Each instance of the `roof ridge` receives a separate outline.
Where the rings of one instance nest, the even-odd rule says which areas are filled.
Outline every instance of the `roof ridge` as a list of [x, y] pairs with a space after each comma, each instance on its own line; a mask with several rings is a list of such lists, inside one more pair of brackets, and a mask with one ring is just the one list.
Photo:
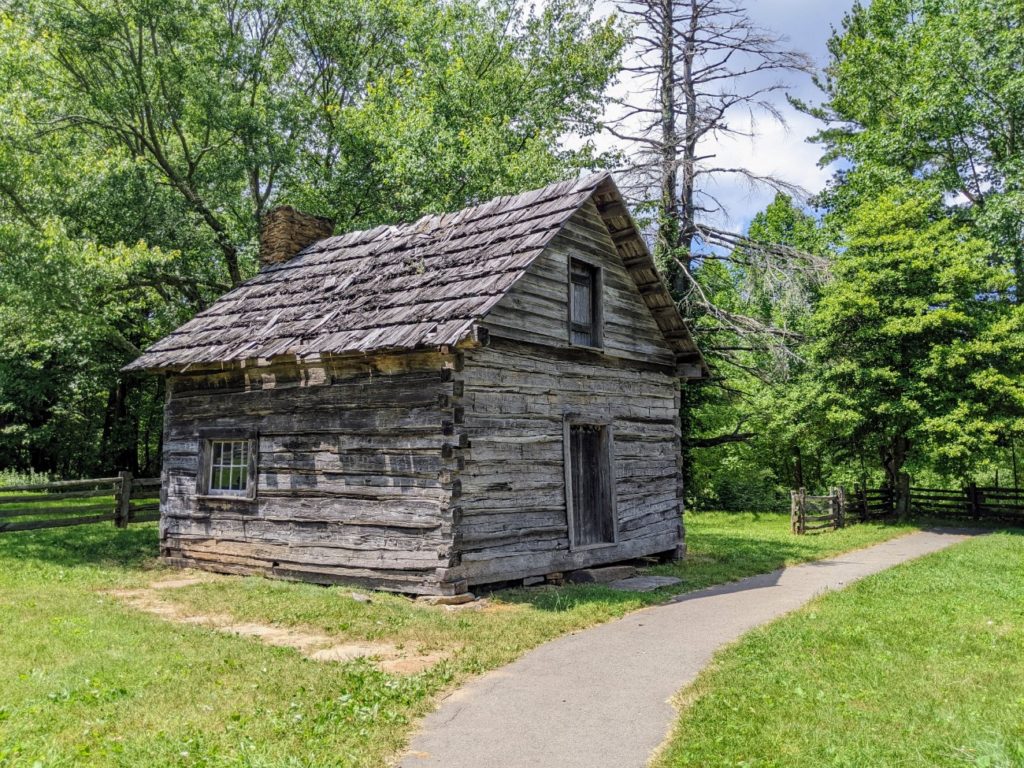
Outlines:
[[506, 295], [582, 207], [604, 189], [615, 190], [610, 174], [602, 172], [560, 181], [515, 195], [499, 196], [453, 212], [429, 214], [406, 224], [383, 225], [322, 240], [288, 261], [265, 270], [231, 290], [206, 309], [156, 343], [125, 369], [174, 370], [197, 364], [222, 364], [283, 355], [340, 354], [387, 349], [413, 349], [458, 343]]
[[[455, 224], [461, 224], [484, 216], [471, 216], [492, 205], [503, 214], [510, 211], [500, 209], [516, 200], [520, 204], [514, 209], [527, 208], [536, 204], [540, 199], [565, 194], [574, 194], [598, 186], [611, 176], [610, 171], [597, 171], [575, 179], [565, 179], [553, 182], [545, 186], [509, 195], [500, 195], [481, 202], [451, 211], [436, 213], [427, 213], [412, 221], [383, 224], [360, 230], [352, 230], [314, 242], [287, 261], [275, 265], [262, 271], [272, 272], [284, 267], [302, 255], [331, 248], [348, 247], [360, 242], [370, 242], [420, 232], [427, 233], [425, 225], [432, 220], [436, 220], [436, 225], [431, 227], [431, 231]], [[449, 221], [443, 221], [448, 217], [454, 217]], [[525, 199], [535, 195], [536, 199]], [[557, 189], [563, 186], [567, 189]]]

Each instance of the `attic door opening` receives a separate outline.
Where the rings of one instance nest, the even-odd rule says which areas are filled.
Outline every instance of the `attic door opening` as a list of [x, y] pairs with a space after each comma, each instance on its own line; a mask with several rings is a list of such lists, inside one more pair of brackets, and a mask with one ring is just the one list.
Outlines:
[[600, 268], [573, 258], [570, 262], [570, 290], [569, 297], [570, 343], [575, 346], [594, 347], [601, 347], [602, 308], [600, 298], [602, 290]]
[[577, 548], [614, 543], [616, 539], [615, 510], [610, 456], [611, 441], [610, 428], [605, 425], [568, 423], [566, 428], [567, 446], [566, 466], [567, 470], [567, 495], [569, 506], [571, 546]]

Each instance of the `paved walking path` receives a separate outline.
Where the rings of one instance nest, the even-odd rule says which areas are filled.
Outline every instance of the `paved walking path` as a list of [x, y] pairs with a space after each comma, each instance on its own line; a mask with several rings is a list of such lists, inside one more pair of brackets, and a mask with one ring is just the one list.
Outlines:
[[645, 609], [609, 623], [557, 639], [530, 652], [516, 662], [474, 680], [448, 697], [423, 723], [401, 765], [408, 768], [642, 768], [666, 736], [677, 715], [669, 701], [676, 692], [693, 680], [716, 650], [755, 627], [795, 609], [822, 592], [841, 588], [856, 580], [968, 539], [970, 534], [937, 531], [915, 533], [837, 557], [801, 565], [680, 596], [668, 604]]

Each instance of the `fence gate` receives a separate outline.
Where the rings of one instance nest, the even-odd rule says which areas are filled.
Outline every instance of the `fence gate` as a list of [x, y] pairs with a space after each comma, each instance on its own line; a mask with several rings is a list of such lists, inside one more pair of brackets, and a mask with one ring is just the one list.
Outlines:
[[832, 530], [844, 527], [846, 520], [846, 493], [842, 487], [832, 488], [828, 496], [809, 496], [803, 488], [791, 492], [791, 528], [793, 533], [799, 534], [828, 529]]

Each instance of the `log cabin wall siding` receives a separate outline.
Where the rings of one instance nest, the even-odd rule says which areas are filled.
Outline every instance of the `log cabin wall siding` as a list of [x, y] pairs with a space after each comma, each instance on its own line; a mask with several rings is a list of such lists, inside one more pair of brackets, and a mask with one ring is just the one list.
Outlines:
[[593, 200], [586, 203], [566, 224], [545, 251], [486, 317], [482, 323], [493, 335], [563, 348], [569, 346], [569, 310], [568, 297], [571, 259], [578, 259], [601, 268], [601, 346], [604, 353], [612, 358], [658, 364], [670, 367], [675, 364], [675, 355], [643, 299], [634, 279], [625, 269]]
[[[467, 351], [461, 375], [467, 444], [461, 478], [457, 535], [462, 574], [470, 584], [518, 578], [673, 550], [681, 543], [682, 481], [680, 461], [679, 381], [674, 372], [675, 357], [622, 262], [594, 203], [589, 200], [482, 323], [491, 344]], [[619, 542], [595, 548], [571, 548], [567, 518], [564, 431], [565, 419], [611, 425], [613, 437], [611, 462]], [[575, 350], [570, 343], [570, 264], [578, 259], [601, 269], [601, 351]]]
[[[461, 553], [461, 573], [471, 585], [572, 569], [674, 550], [681, 541], [681, 476], [679, 458], [678, 384], [671, 374], [611, 367], [595, 362], [571, 362], [551, 348], [493, 337], [489, 347], [467, 351], [462, 374], [466, 440], [458, 509], [457, 547]], [[570, 549], [567, 515], [563, 431], [566, 416], [578, 421], [612, 425], [612, 462], [619, 542], [605, 547]]]
[[[456, 356], [421, 354], [334, 362], [313, 368], [290, 365], [171, 377], [166, 413], [161, 538], [162, 554], [175, 563], [245, 573], [252, 572], [324, 582], [347, 581], [410, 592], [454, 591], [447, 572], [452, 560], [453, 523], [450, 502], [455, 466], [450, 445]], [[196, 486], [203, 435], [210, 430], [248, 432], [257, 434], [257, 487], [255, 500], [206, 498]]]
[[[329, 583], [344, 581], [412, 593], [456, 593], [476, 584], [508, 581], [682, 549], [679, 378], [707, 376], [707, 369], [611, 177], [601, 174], [406, 223], [316, 241], [292, 258], [267, 267], [153, 346], [125, 369], [167, 375], [161, 534], [162, 555], [171, 563]], [[204, 440], [247, 440], [255, 498], [216, 496], [203, 491]], [[614, 529], [595, 516], [570, 527], [566, 482], [573, 482], [572, 425], [599, 425], [601, 468], [576, 466], [577, 483], [601, 482], [581, 493], [581, 508], [612, 510]], [[571, 337], [570, 287], [574, 263], [581, 279], [580, 296], [595, 295], [588, 334], [586, 306], [578, 308], [576, 344]]]

